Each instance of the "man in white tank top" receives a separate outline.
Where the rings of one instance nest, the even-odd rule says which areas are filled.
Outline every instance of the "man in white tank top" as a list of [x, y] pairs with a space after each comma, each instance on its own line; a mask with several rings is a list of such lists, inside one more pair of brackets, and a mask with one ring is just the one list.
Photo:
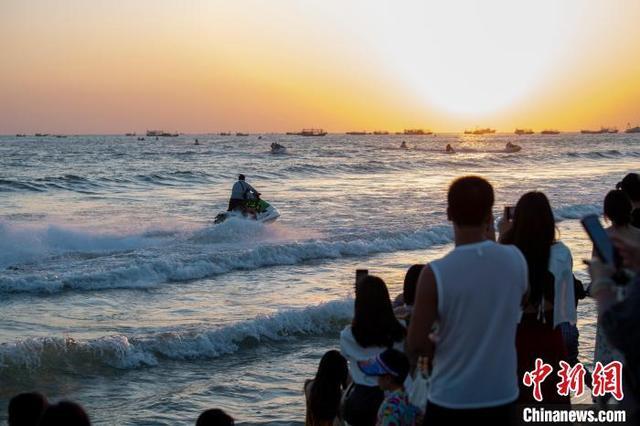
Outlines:
[[[478, 177], [463, 177], [453, 182], [448, 193], [448, 218], [453, 222], [456, 248], [444, 257], [428, 264], [423, 270], [419, 279], [414, 309], [408, 335], [408, 348], [411, 353], [428, 356], [432, 361], [432, 371], [424, 424], [434, 425], [469, 424], [512, 424], [517, 420], [515, 402], [518, 397], [517, 359], [515, 343], [516, 330], [521, 312], [521, 304], [528, 288], [527, 264], [519, 250], [513, 246], [500, 245], [487, 238], [487, 231], [493, 223], [492, 209], [494, 200], [493, 189], [487, 181]], [[436, 344], [428, 336], [435, 323], [438, 327]]]

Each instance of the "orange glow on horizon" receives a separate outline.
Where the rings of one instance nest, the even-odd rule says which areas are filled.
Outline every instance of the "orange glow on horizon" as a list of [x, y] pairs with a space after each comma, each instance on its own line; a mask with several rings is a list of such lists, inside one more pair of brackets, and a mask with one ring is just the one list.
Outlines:
[[428, 3], [410, 0], [399, 5], [385, 1], [356, 1], [320, 0], [266, 2], [259, 0], [182, 2], [165, 0], [116, 3], [73, 0], [7, 0], [0, 5], [0, 48], [4, 55], [0, 72], [0, 133], [120, 133], [155, 128], [188, 132], [230, 131], [279, 132], [317, 126], [333, 132], [364, 129], [393, 131], [421, 126], [438, 132], [458, 131], [478, 125], [511, 132], [515, 127], [573, 129], [640, 124], [640, 3], [632, 1], [580, 0], [511, 2], [504, 0], [460, 0]]

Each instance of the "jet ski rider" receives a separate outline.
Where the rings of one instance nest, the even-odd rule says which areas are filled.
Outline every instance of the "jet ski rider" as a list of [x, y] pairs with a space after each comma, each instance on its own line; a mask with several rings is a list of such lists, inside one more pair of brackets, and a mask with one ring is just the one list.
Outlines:
[[238, 181], [234, 183], [229, 203], [228, 211], [240, 211], [244, 214], [249, 213], [256, 213], [250, 211], [247, 207], [246, 202], [249, 200], [259, 199], [260, 195], [250, 184], [245, 181], [245, 176], [241, 173], [238, 177]]

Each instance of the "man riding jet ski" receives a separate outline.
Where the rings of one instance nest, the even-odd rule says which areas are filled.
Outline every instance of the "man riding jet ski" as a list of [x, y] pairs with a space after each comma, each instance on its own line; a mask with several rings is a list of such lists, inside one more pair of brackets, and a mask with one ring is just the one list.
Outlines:
[[228, 211], [246, 211], [247, 205], [246, 201], [257, 199], [261, 194], [256, 191], [250, 184], [245, 181], [245, 176], [241, 173], [238, 177], [238, 181], [234, 183], [229, 203]]
[[231, 196], [229, 202], [228, 211], [217, 214], [214, 223], [221, 223], [228, 218], [234, 215], [247, 217], [265, 223], [275, 221], [280, 215], [278, 210], [265, 201], [260, 198], [260, 193], [255, 190], [250, 184], [245, 181], [245, 176], [241, 173], [238, 177], [238, 181], [234, 183]]

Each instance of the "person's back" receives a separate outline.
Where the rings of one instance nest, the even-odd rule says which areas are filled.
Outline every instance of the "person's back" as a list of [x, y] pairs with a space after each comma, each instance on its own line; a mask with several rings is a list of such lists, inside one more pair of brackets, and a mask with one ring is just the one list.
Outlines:
[[[499, 245], [492, 240], [494, 195], [492, 185], [480, 177], [470, 176], [457, 179], [449, 186], [447, 216], [453, 223], [456, 248], [444, 257], [426, 265], [419, 278], [415, 304], [408, 336], [408, 350], [415, 356], [425, 356], [432, 360], [432, 369], [425, 413], [425, 424], [436, 425], [483, 423], [504, 425], [513, 423], [515, 404], [518, 394], [517, 361], [515, 342], [517, 325], [521, 314], [521, 305], [528, 288], [527, 262], [515, 246]], [[434, 326], [438, 327], [433, 339]]]
[[24, 393], [17, 395], [10, 400], [8, 408], [8, 426], [36, 426], [40, 424], [41, 417], [48, 406], [47, 399], [42, 394], [33, 392], [35, 393]]
[[70, 426], [90, 426], [91, 424], [89, 417], [80, 405], [69, 401], [62, 401], [54, 405], [49, 406], [43, 415], [40, 426], [57, 426], [61, 425]]
[[623, 179], [623, 180], [617, 183], [616, 188], [624, 191], [629, 198], [632, 204], [631, 225], [636, 228], [640, 228], [640, 176], [636, 173], [628, 173]]
[[340, 408], [343, 392], [347, 385], [348, 381], [349, 372], [346, 359], [337, 350], [330, 350], [323, 355], [314, 379], [305, 381], [304, 390], [306, 402], [306, 408], [305, 425], [310, 426], [331, 426], [335, 424], [341, 424]]
[[249, 184], [245, 180], [244, 176], [240, 174], [240, 178], [233, 184], [232, 190], [231, 199], [242, 200], [253, 199], [253, 192], [255, 192], [254, 188]]
[[260, 194], [249, 184], [245, 180], [245, 175], [240, 174], [237, 181], [233, 184], [231, 196], [229, 202], [228, 211], [239, 210], [243, 212], [247, 212], [246, 202], [257, 198]]
[[429, 400], [448, 408], [473, 408], [502, 405], [511, 402], [518, 397], [517, 364], [514, 339], [520, 312], [520, 303], [527, 287], [527, 274], [526, 263], [520, 252], [513, 246], [499, 245], [489, 240], [477, 243], [459, 246], [443, 258], [430, 263], [436, 282], [438, 294], [438, 342], [435, 350]]
[[196, 422], [196, 426], [233, 426], [235, 422], [234, 423], [234, 419], [222, 410], [220, 409], [210, 409], [201, 413], [198, 418]]
[[368, 275], [357, 281], [356, 286], [354, 306], [354, 315], [351, 325], [347, 326], [340, 334], [340, 349], [342, 354], [348, 361], [350, 374], [354, 384], [346, 395], [343, 408], [344, 420], [352, 426], [369, 426], [375, 422], [378, 408], [384, 398], [384, 394], [377, 385], [377, 380], [366, 375], [358, 366], [359, 361], [374, 357], [392, 346], [402, 351], [406, 331], [404, 327], [395, 317], [386, 285], [380, 278]]

